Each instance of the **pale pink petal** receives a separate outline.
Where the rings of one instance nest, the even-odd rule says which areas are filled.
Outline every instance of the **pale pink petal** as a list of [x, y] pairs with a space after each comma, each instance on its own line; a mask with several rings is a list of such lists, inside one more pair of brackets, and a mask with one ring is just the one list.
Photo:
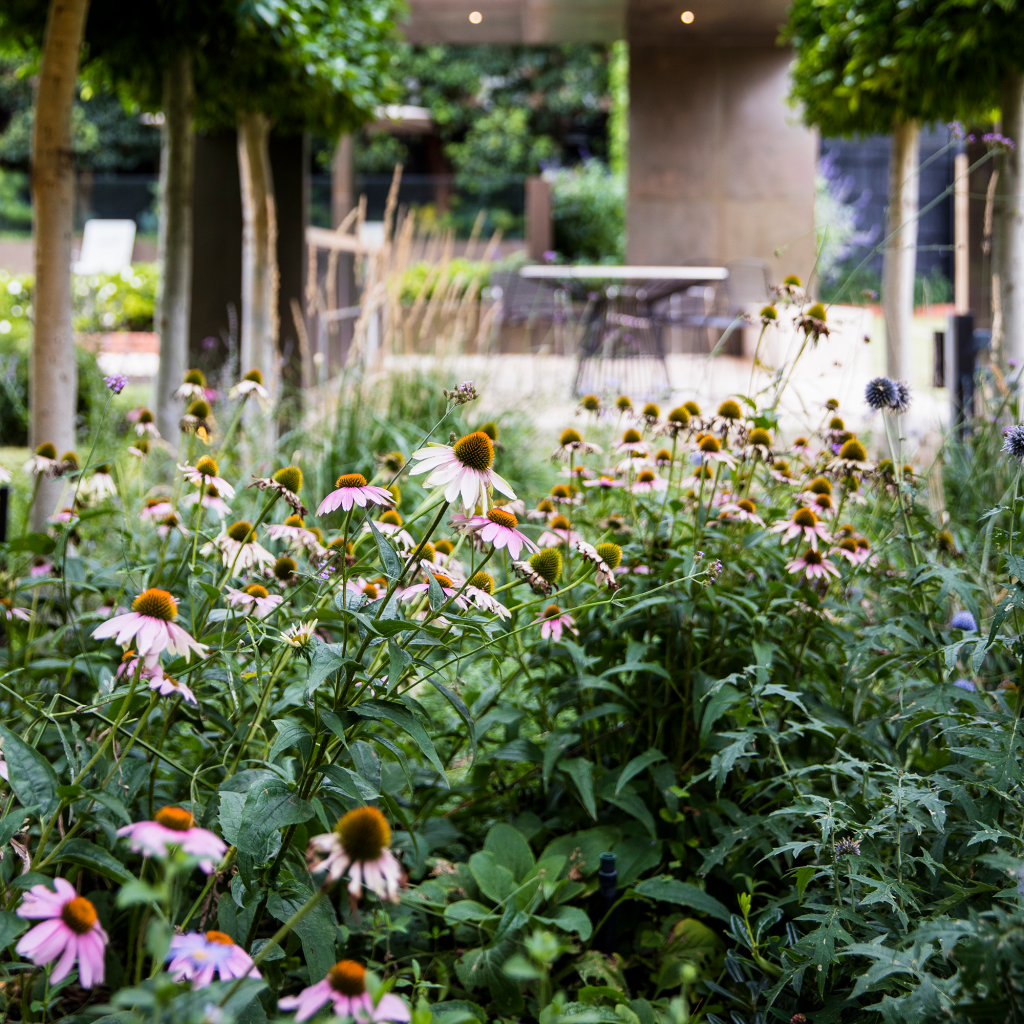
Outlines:
[[102, 984], [104, 977], [104, 949], [106, 938], [103, 932], [95, 929], [78, 938], [78, 945], [79, 967], [79, 976], [82, 987], [90, 988], [95, 984]]
[[373, 1011], [373, 1019], [393, 1021], [402, 1024], [411, 1020], [409, 1009], [403, 1000], [392, 993], [385, 993]]
[[53, 969], [49, 979], [51, 984], [57, 983], [69, 974], [78, 956], [79, 937], [68, 929], [69, 936], [62, 955]]

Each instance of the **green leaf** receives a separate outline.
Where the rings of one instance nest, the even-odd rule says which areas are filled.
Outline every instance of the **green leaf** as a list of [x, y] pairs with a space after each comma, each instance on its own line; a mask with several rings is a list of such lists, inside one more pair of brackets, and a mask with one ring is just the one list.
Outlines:
[[331, 764], [326, 764], [321, 766], [319, 770], [335, 785], [348, 795], [358, 804], [362, 804], [370, 800], [377, 800], [381, 793], [356, 772], [344, 767]]
[[8, 765], [10, 787], [26, 809], [35, 808], [40, 817], [49, 817], [55, 811], [59, 801], [56, 792], [58, 782], [57, 777], [49, 763], [17, 734], [0, 725], [3, 755]]
[[445, 602], [446, 598], [442, 589], [435, 576], [431, 574], [428, 579], [428, 593], [430, 608], [435, 611], [441, 607]]
[[166, 889], [162, 886], [155, 887], [141, 881], [133, 880], [121, 887], [118, 894], [116, 904], [121, 909], [138, 904], [149, 905], [158, 905], [163, 902], [167, 895]]
[[427, 679], [446, 699], [463, 721], [466, 727], [471, 746], [471, 759], [476, 760], [477, 746], [476, 729], [474, 721], [467, 706], [459, 696], [438, 680], [434, 674], [430, 674]]
[[242, 814], [242, 819], [235, 845], [239, 852], [258, 857], [265, 855], [268, 844], [276, 831], [285, 826], [304, 822], [314, 815], [313, 807], [306, 801], [301, 799], [282, 781], [268, 780], [252, 788], [247, 795]]
[[237, 846], [238, 833], [241, 827], [243, 811], [246, 799], [246, 794], [228, 791], [221, 791], [219, 795], [219, 820], [223, 837], [231, 845]]
[[493, 915], [493, 910], [476, 901], [470, 900], [460, 900], [444, 908], [444, 919], [450, 923], [461, 923], [467, 921], [479, 921], [484, 920]]
[[617, 783], [615, 792], [616, 796], [630, 780], [649, 766], [659, 761], [667, 759], [661, 751], [652, 748], [644, 753], [630, 760], [622, 772]]
[[537, 919], [553, 924], [565, 932], [577, 932], [581, 941], [586, 942], [592, 934], [593, 926], [587, 914], [581, 908], [568, 906], [560, 906], [545, 917]]
[[326, 679], [330, 675], [348, 661], [343, 644], [318, 643], [311, 657], [304, 695], [304, 700], [308, 701], [312, 695]]
[[736, 687], [727, 684], [719, 688], [708, 700], [701, 719], [700, 734], [700, 742], [704, 743], [711, 731], [713, 724], [731, 707], [743, 700], [743, 695]]
[[[310, 980], [313, 984], [323, 979], [337, 960], [335, 946], [338, 932], [330, 902], [326, 899], [320, 901], [302, 920], [294, 929], [301, 942]], [[283, 923], [292, 917], [314, 894], [304, 886], [295, 885], [300, 893], [285, 895], [275, 892], [268, 897], [267, 908], [274, 917]]]
[[300, 722], [284, 719], [276, 719], [271, 722], [278, 731], [267, 757], [266, 761], [273, 762], [278, 755], [294, 747], [298, 747], [303, 755], [304, 759], [308, 759], [312, 745], [312, 737], [305, 725]]
[[0, 911], [0, 950], [6, 949], [15, 939], [28, 929], [30, 922], [11, 912], [5, 911]]
[[535, 860], [529, 844], [523, 834], [509, 824], [499, 823], [491, 827], [485, 839], [484, 850], [493, 853], [498, 863], [509, 869], [517, 882], [522, 882], [534, 866]]
[[392, 546], [382, 535], [372, 520], [367, 516], [366, 521], [375, 540], [385, 575], [392, 581], [399, 579], [402, 574], [402, 563]]
[[583, 757], [571, 759], [564, 759], [559, 762], [559, 766], [572, 780], [578, 792], [582, 803], [592, 819], [597, 820], [596, 806], [594, 794], [593, 765]]
[[412, 662], [412, 656], [397, 644], [392, 638], [387, 641], [389, 659], [388, 670], [388, 687], [390, 692], [397, 684], [403, 673]]
[[417, 717], [402, 704], [375, 699], [371, 699], [360, 702], [351, 709], [363, 717], [389, 721], [401, 728], [411, 736], [424, 755], [440, 775], [445, 788], [449, 788], [448, 781], [431, 739]]
[[719, 901], [691, 884], [681, 882], [669, 876], [661, 876], [657, 878], [648, 879], [635, 886], [635, 891], [640, 895], [663, 902], [675, 903], [692, 909], [728, 923], [731, 917], [729, 910]]
[[496, 903], [501, 903], [513, 894], [516, 888], [516, 882], [513, 873], [506, 867], [499, 864], [493, 853], [485, 850], [472, 855], [469, 860], [470, 870], [482, 893]]
[[122, 883], [128, 883], [135, 880], [133, 875], [125, 869], [121, 862], [106, 850], [87, 840], [76, 838], [68, 841], [55, 859], [60, 862], [68, 862], [96, 871], [113, 880]]

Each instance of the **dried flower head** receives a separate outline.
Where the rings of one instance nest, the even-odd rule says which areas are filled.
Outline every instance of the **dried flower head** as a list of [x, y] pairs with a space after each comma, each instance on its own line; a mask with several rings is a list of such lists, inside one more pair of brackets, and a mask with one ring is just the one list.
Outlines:
[[878, 377], [871, 380], [865, 388], [865, 401], [873, 410], [879, 410], [891, 408], [896, 397], [896, 388], [894, 382], [886, 377]]

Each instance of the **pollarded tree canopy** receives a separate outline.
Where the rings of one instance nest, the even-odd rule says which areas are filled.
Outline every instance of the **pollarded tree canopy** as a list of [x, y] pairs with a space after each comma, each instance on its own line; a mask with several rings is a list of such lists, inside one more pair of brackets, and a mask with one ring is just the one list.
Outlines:
[[375, 108], [390, 96], [395, 17], [400, 5], [392, 0], [263, 0], [220, 0], [217, 10], [230, 16], [216, 18], [216, 34], [197, 53], [198, 120], [209, 127], [233, 127], [239, 110], [266, 114], [285, 132], [313, 131], [331, 137], [359, 126], [373, 116]]
[[818, 127], [825, 135], [889, 132], [895, 120], [937, 121], [978, 115], [995, 105], [1000, 81], [1014, 61], [1020, 63], [1021, 12], [1016, 0], [795, 0], [783, 37], [797, 51], [792, 73], [791, 100], [801, 105], [805, 122]]

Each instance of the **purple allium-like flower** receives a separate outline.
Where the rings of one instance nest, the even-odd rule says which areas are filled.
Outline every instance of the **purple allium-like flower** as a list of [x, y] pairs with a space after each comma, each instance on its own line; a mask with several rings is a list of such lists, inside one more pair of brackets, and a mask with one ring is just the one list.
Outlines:
[[911, 393], [910, 388], [906, 381], [900, 380], [892, 381], [894, 388], [894, 396], [888, 408], [901, 414], [906, 412], [909, 408], [911, 397]]
[[1010, 151], [1015, 150], [1016, 146], [1014, 141], [998, 132], [993, 132], [982, 135], [982, 141], [992, 148], [998, 148]]
[[874, 411], [892, 407], [896, 397], [896, 386], [891, 379], [884, 377], [878, 377], [871, 380], [866, 387], [865, 394], [865, 401]]
[[478, 395], [473, 381], [464, 381], [453, 389], [443, 389], [443, 393], [447, 401], [452, 401], [457, 405], [463, 405], [476, 399]]
[[961, 122], [957, 121], [953, 121], [948, 124], [949, 129], [955, 138], [962, 138], [964, 135], [964, 128]]
[[1024, 464], [1024, 424], [1004, 429], [1004, 444], [1002, 450], [1008, 454], [1019, 463]]
[[959, 629], [967, 631], [974, 631], [978, 628], [975, 619], [971, 612], [966, 610], [962, 610], [955, 613], [952, 618], [950, 624], [950, 628]]
[[976, 692], [977, 688], [975, 684], [969, 680], [961, 678], [956, 680], [953, 684], [956, 687], [969, 692]]
[[129, 382], [127, 377], [121, 374], [114, 374], [103, 377], [103, 381], [107, 388], [112, 391], [115, 395], [120, 393], [127, 385]]
[[855, 855], [860, 855], [860, 840], [855, 838], [843, 838], [836, 842], [835, 850], [837, 857]]

